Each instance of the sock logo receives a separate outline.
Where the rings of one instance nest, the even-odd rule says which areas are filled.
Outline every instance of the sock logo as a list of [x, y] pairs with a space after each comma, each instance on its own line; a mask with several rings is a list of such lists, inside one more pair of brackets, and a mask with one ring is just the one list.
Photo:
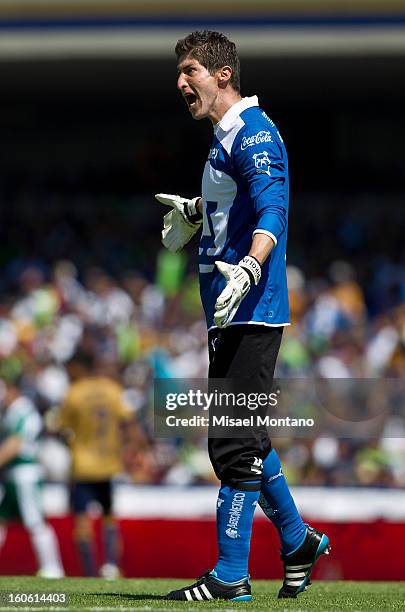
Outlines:
[[267, 480], [267, 484], [278, 478], [282, 476], [284, 476], [282, 470], [281, 466], [280, 469], [278, 473], [268, 478], [270, 479]]
[[224, 502], [225, 500], [219, 497], [218, 496], [217, 503], [217, 509], [219, 509]]
[[269, 518], [273, 517], [276, 512], [270, 505], [262, 493], [261, 492], [259, 500], [259, 504], [263, 511], [265, 515]]
[[227, 528], [225, 534], [230, 538], [235, 539], [239, 537], [238, 529], [238, 525], [243, 508], [243, 506], [246, 495], [244, 492], [236, 492], [233, 497], [231, 507], [229, 513]]

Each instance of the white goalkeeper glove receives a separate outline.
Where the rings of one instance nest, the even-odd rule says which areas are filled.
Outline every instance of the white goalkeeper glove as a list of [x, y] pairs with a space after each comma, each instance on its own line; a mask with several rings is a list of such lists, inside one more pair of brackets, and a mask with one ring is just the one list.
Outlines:
[[160, 202], [173, 208], [164, 217], [164, 226], [162, 232], [162, 243], [170, 251], [175, 252], [181, 249], [192, 237], [198, 230], [202, 222], [202, 215], [197, 207], [199, 196], [191, 200], [177, 195], [172, 195], [160, 193], [154, 196]]
[[251, 288], [252, 283], [258, 286], [261, 276], [261, 267], [259, 262], [255, 258], [248, 255], [241, 260], [237, 266], [220, 261], [215, 262], [218, 269], [226, 279], [226, 286], [217, 299], [215, 306], [214, 321], [217, 326], [221, 328], [225, 327], [232, 321], [241, 302]]

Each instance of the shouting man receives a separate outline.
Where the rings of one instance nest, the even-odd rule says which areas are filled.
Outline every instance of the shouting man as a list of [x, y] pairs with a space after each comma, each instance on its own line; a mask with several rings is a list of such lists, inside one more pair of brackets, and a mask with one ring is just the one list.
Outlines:
[[[274, 123], [259, 106], [257, 97], [240, 97], [240, 67], [235, 45], [219, 32], [194, 32], [177, 43], [178, 75], [177, 86], [195, 120], [207, 118], [213, 123], [214, 137], [202, 179], [202, 196], [189, 200], [179, 196], [157, 194], [156, 198], [173, 209], [164, 217], [163, 244], [172, 252], [181, 249], [202, 226], [199, 254], [200, 291], [208, 327], [209, 353], [209, 378], [247, 380], [259, 392], [270, 392], [284, 326], [290, 324], [286, 275], [286, 254], [289, 196], [287, 155], [283, 141]], [[312, 568], [321, 554], [330, 551], [327, 536], [304, 524], [293, 501], [276, 452], [271, 445], [266, 428], [254, 428], [244, 439], [209, 436], [209, 453], [215, 471], [221, 482], [217, 507], [218, 560], [214, 568], [191, 585], [167, 594], [168, 599], [192, 601], [218, 599], [245, 601], [252, 599], [248, 571], [248, 559], [254, 510], [258, 502], [279, 533], [284, 567], [284, 581], [279, 593], [280, 598], [295, 597], [309, 586]], [[230, 516], [237, 516], [237, 525], [229, 528]]]

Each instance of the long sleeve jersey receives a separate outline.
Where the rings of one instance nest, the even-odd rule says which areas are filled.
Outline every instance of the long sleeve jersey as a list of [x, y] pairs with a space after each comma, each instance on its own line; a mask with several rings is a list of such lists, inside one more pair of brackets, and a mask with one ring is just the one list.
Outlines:
[[203, 213], [203, 226], [199, 254], [200, 292], [208, 328], [216, 327], [213, 320], [216, 299], [225, 287], [225, 279], [215, 266], [217, 259], [235, 265], [249, 252], [254, 233], [262, 233], [271, 237], [275, 245], [262, 268], [262, 277], [257, 287], [253, 285], [239, 307], [231, 325], [244, 324], [260, 324], [270, 326], [289, 325], [289, 312], [286, 273], [286, 253], [288, 221], [289, 194], [287, 153], [282, 139], [274, 123], [258, 105], [257, 96], [244, 98], [232, 106], [214, 128], [214, 140], [205, 166], [202, 183]]

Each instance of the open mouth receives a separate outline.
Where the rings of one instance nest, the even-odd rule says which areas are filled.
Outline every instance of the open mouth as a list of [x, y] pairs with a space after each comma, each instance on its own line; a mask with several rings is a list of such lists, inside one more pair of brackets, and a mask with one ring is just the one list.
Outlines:
[[194, 107], [196, 103], [198, 98], [197, 97], [194, 93], [188, 93], [186, 94], [185, 95], [185, 99], [187, 104], [189, 108], [190, 109]]

